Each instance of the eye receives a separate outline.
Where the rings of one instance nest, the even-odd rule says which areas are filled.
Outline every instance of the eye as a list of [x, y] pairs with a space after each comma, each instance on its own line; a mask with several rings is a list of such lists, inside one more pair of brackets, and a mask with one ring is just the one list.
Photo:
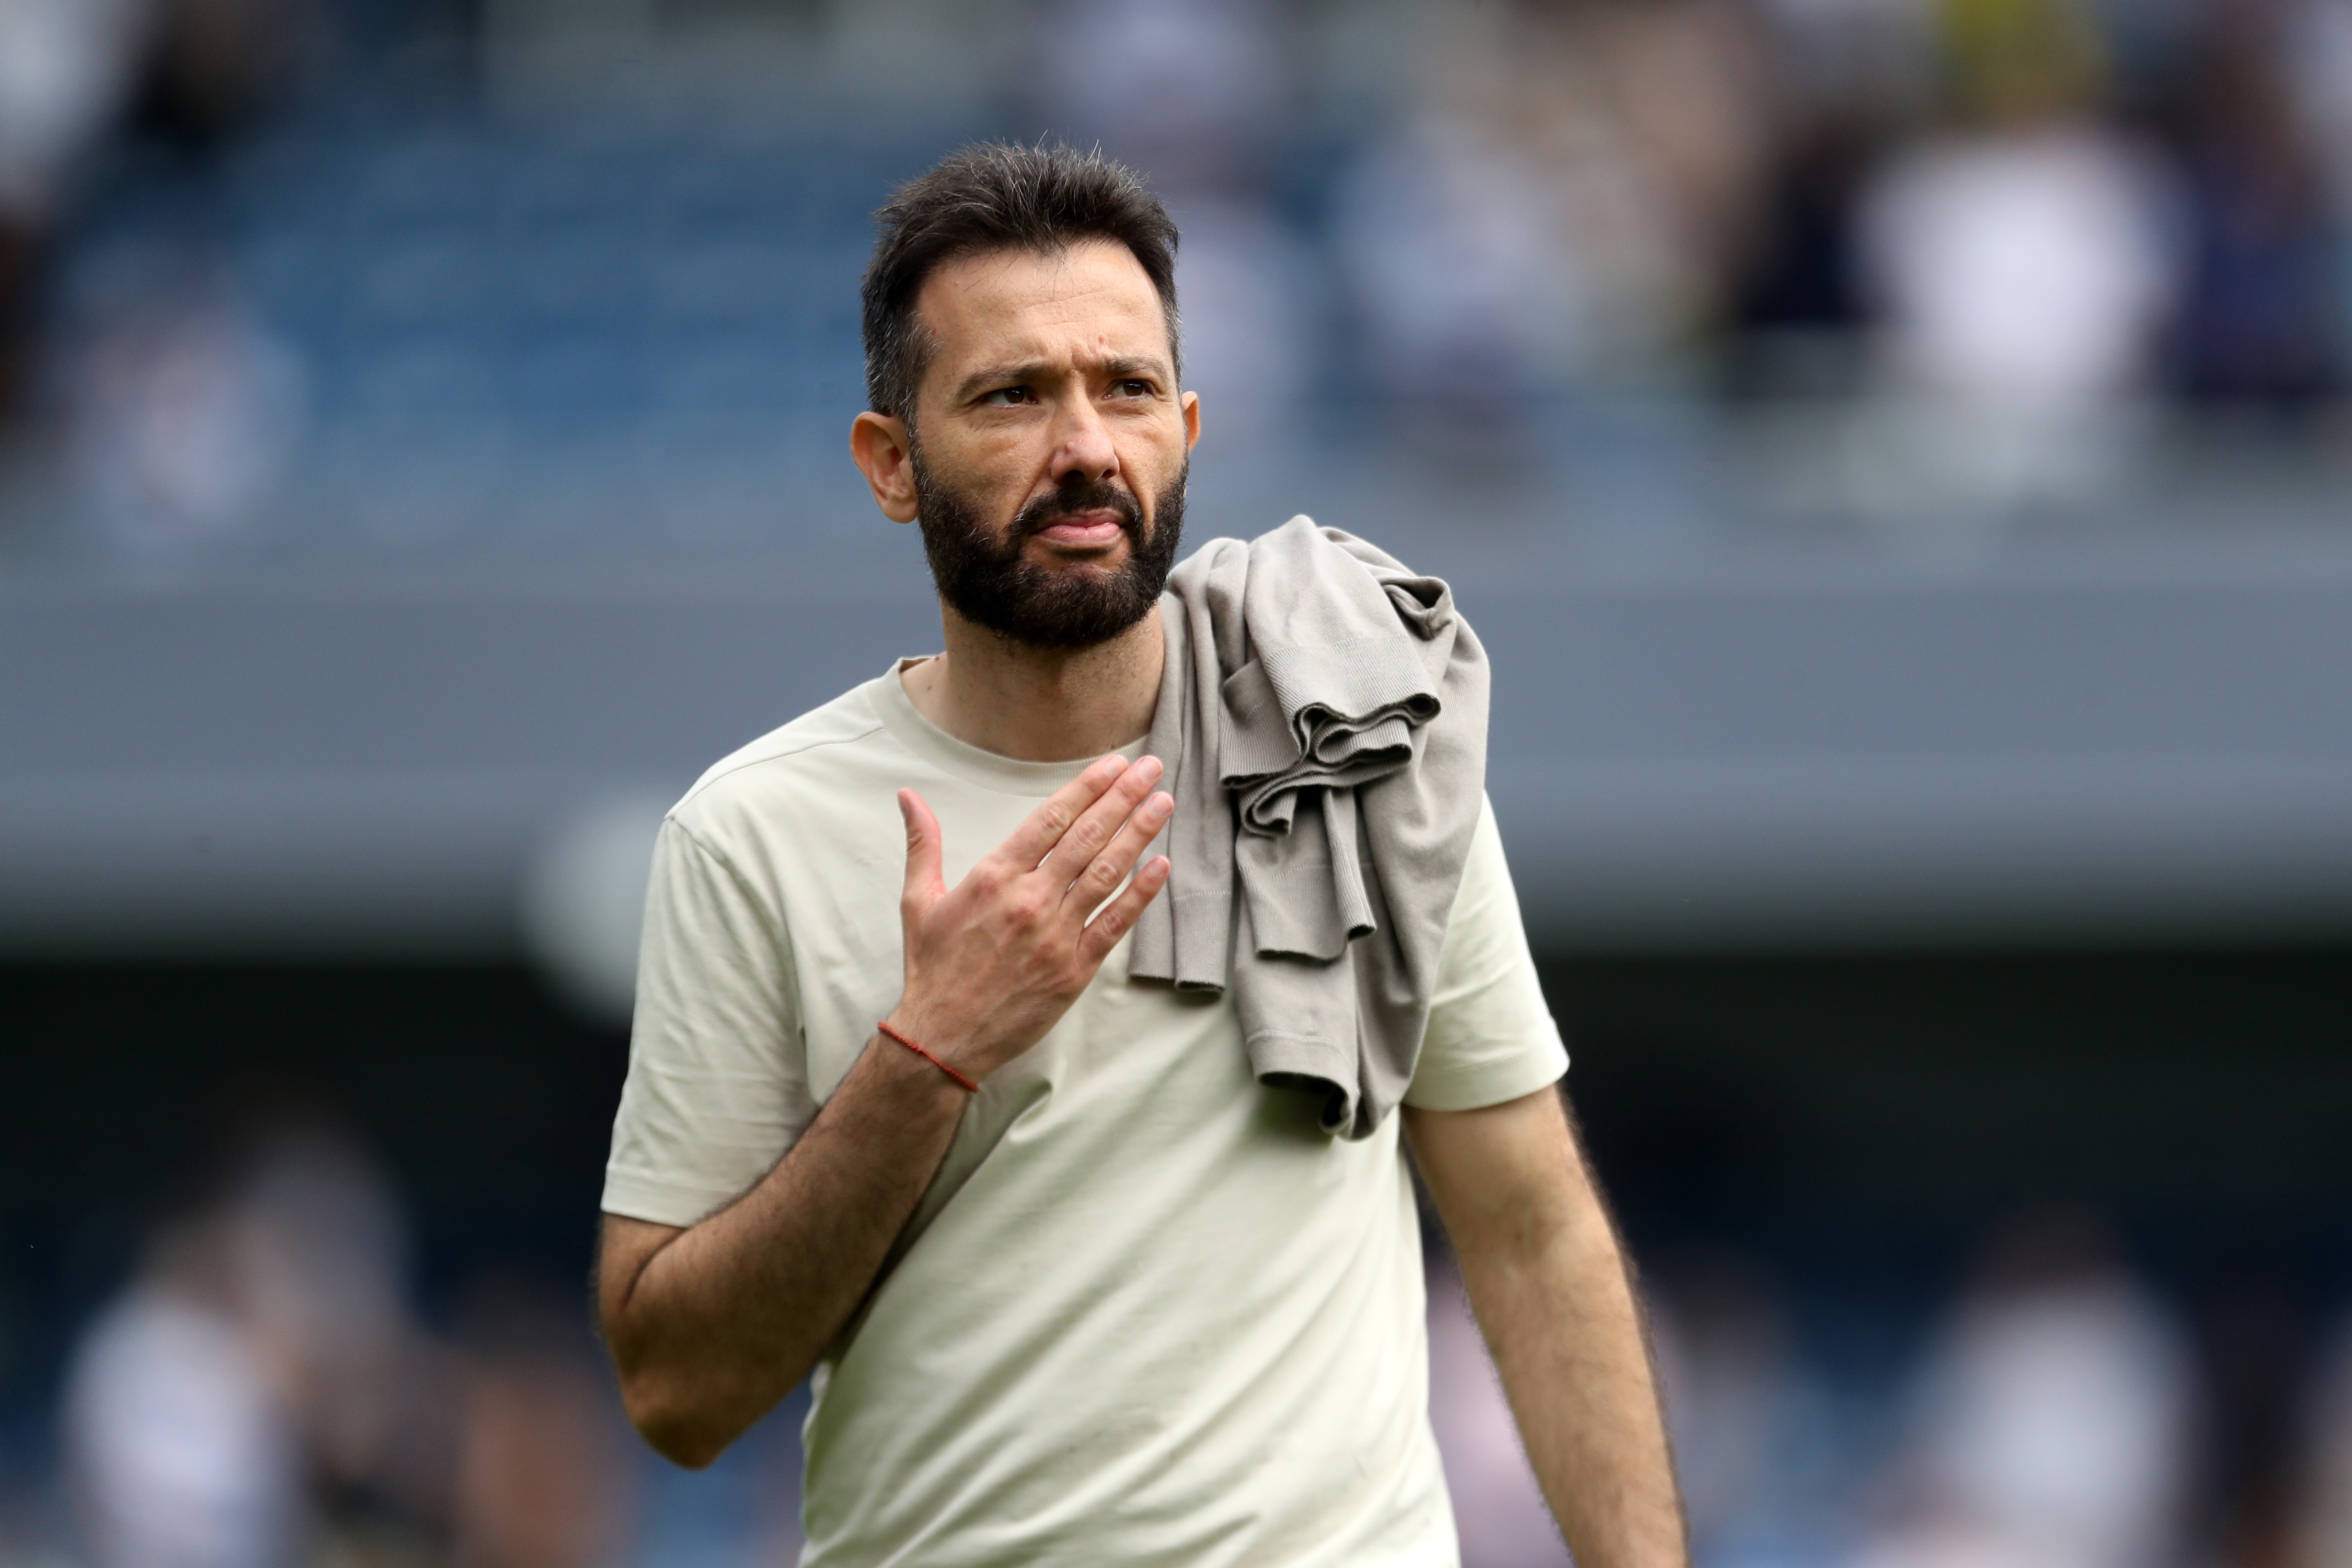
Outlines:
[[1016, 385], [994, 390], [983, 394], [980, 400], [982, 404], [997, 406], [1016, 406], [1034, 402], [1036, 399], [1034, 392], [1025, 385]]
[[1150, 397], [1155, 390], [1152, 382], [1139, 378], [1126, 378], [1114, 382], [1112, 390], [1116, 395], [1129, 397]]

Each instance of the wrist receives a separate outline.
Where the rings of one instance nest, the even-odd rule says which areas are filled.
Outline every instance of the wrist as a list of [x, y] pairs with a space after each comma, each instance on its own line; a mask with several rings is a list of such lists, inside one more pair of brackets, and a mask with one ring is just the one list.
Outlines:
[[887, 1012], [882, 1015], [877, 1028], [884, 1025], [919, 1042], [925, 1050], [974, 1080], [985, 1076], [975, 1060], [979, 1055], [970, 1020], [956, 1016], [959, 1009], [908, 992]]
[[902, 1051], [908, 1062], [917, 1064], [965, 1094], [977, 1093], [980, 1086], [976, 1075], [968, 1071], [919, 1030], [919, 1027], [901, 1008], [877, 1024], [877, 1035], [895, 1050]]
[[950, 1122], [961, 1117], [964, 1105], [974, 1097], [949, 1079], [936, 1065], [918, 1056], [877, 1030], [869, 1039], [858, 1068], [859, 1074], [895, 1106], [893, 1115], [903, 1120]]

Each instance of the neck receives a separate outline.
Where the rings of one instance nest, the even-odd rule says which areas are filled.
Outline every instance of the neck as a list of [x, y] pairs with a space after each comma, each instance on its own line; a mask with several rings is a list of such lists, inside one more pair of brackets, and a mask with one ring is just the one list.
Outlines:
[[1149, 731], [1155, 711], [1165, 657], [1164, 637], [1156, 606], [1127, 632], [1105, 643], [1077, 650], [1046, 650], [1018, 643], [965, 620], [942, 605], [946, 653], [905, 672], [902, 684], [922, 716], [959, 740], [1006, 758], [1027, 761], [1063, 761], [1098, 757], [1128, 744]]

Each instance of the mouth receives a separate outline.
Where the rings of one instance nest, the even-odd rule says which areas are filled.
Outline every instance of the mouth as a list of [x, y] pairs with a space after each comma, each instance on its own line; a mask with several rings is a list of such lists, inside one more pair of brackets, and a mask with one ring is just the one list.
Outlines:
[[1105, 508], [1061, 515], [1034, 531], [1034, 536], [1058, 549], [1081, 551], [1100, 550], [1117, 544], [1125, 538], [1124, 519], [1118, 512]]

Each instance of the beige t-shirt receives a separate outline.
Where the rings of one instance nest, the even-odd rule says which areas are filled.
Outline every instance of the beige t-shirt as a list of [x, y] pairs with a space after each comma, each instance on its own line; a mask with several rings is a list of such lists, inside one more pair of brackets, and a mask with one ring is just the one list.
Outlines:
[[[870, 1303], [818, 1368], [806, 1430], [805, 1564], [1451, 1564], [1458, 1552], [1428, 1415], [1420, 1235], [1395, 1115], [1360, 1143], [1323, 1134], [1311, 1096], [1255, 1082], [1230, 1000], [1129, 979], [1124, 941], [1057, 1026], [983, 1084]], [[941, 821], [950, 885], [1084, 765], [1017, 762], [959, 743], [919, 716], [893, 670], [745, 747], [709, 770], [664, 822], [649, 893], [632, 1052], [604, 1195], [608, 1212], [688, 1226], [755, 1186], [808, 1124], [897, 1001], [902, 982], [900, 787], [918, 789]], [[1567, 1059], [1538, 986], [1491, 811], [1479, 824], [1445, 942], [1428, 1034], [1407, 1103], [1446, 1111], [1503, 1103], [1554, 1083]]]

